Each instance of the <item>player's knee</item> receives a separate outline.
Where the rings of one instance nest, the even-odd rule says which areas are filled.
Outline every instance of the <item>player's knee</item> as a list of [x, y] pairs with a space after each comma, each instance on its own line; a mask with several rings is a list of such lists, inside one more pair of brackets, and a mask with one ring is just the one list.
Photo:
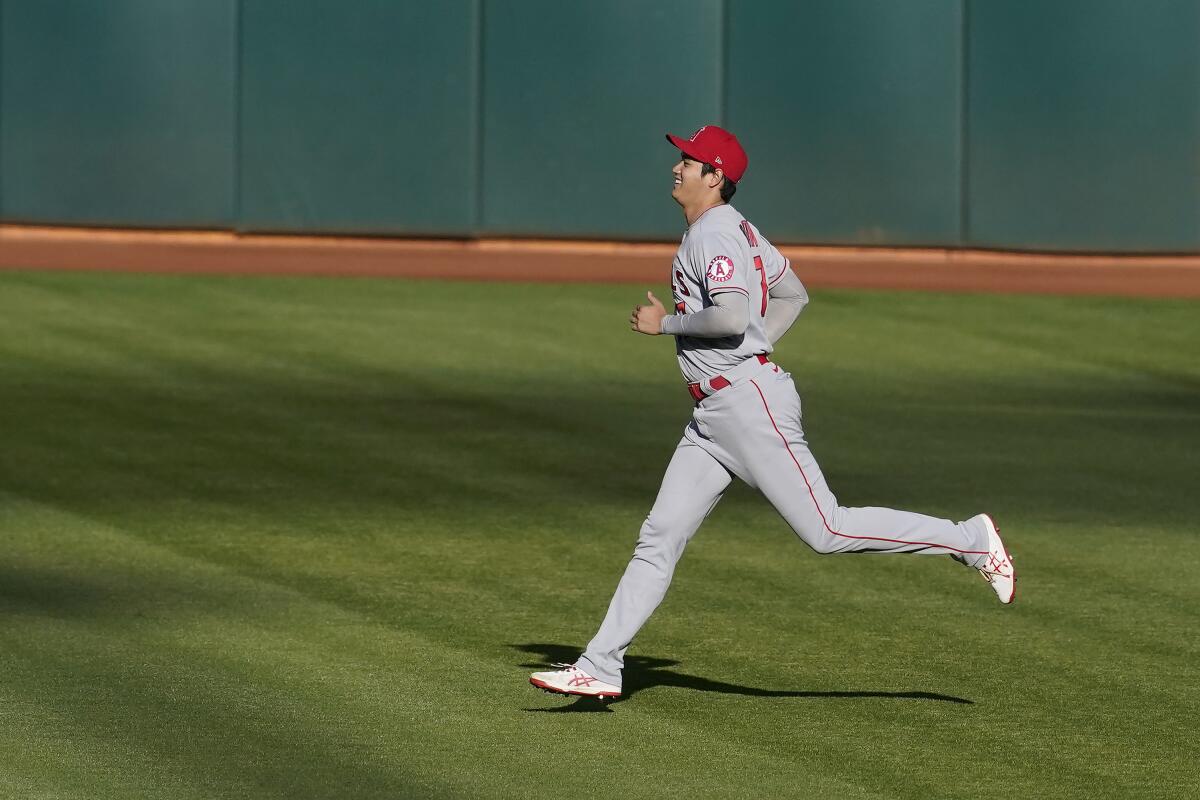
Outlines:
[[851, 540], [834, 533], [841, 528], [843, 509], [839, 506], [834, 505], [824, 509], [820, 515], [807, 516], [793, 525], [793, 531], [815, 552], [823, 555], [845, 552]]
[[644, 522], [640, 531], [634, 555], [656, 566], [670, 570], [681, 555], [688, 538], [689, 530], [681, 520], [665, 515], [657, 515], [652, 513]]
[[798, 526], [793, 526], [793, 530], [801, 540], [815, 552], [822, 555], [843, 552], [845, 548], [845, 540], [835, 535], [820, 524], [805, 524]]
[[674, 541], [682, 538], [686, 540], [699, 524], [699, 520], [690, 511], [682, 509], [676, 510], [654, 508], [647, 517], [642, 526], [640, 533], [640, 538], [651, 539], [662, 541]]
[[841, 549], [837, 540], [832, 536], [822, 533], [811, 538], [805, 538], [806, 543], [817, 553], [822, 555], [840, 552]]

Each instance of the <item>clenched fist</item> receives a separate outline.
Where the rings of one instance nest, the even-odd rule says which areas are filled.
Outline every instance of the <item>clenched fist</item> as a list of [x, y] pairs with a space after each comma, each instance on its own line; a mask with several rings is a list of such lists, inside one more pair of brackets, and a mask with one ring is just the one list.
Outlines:
[[637, 305], [633, 311], [630, 318], [631, 330], [649, 335], [657, 335], [661, 334], [662, 319], [666, 316], [666, 310], [662, 303], [649, 290], [646, 295], [651, 305]]

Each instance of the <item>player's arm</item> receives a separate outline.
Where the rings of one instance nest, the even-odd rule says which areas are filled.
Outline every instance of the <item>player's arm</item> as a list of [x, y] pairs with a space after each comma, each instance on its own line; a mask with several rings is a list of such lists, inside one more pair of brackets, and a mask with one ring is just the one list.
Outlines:
[[630, 320], [632, 330], [650, 335], [665, 334], [703, 338], [720, 338], [743, 334], [749, 325], [749, 309], [747, 296], [733, 291], [711, 295], [712, 305], [695, 313], [670, 315], [654, 295], [648, 291], [647, 298], [651, 304], [635, 308]]
[[737, 292], [730, 291], [711, 295], [711, 305], [695, 313], [664, 316], [661, 325], [661, 332], [665, 334], [703, 338], [721, 338], [744, 334], [749, 324], [749, 305], [747, 295]]
[[789, 330], [809, 300], [807, 291], [799, 279], [791, 269], [786, 269], [785, 273], [770, 287], [764, 326], [768, 339], [773, 345]]

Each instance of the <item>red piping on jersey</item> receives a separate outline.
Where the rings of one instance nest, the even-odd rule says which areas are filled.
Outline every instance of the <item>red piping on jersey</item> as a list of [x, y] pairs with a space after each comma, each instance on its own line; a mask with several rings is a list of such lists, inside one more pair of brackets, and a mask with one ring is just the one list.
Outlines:
[[791, 268], [790, 260], [784, 258], [784, 267], [768, 284], [769, 288], [773, 288], [784, 276]]
[[974, 555], [986, 554], [990, 551], [970, 551], [962, 550], [945, 545], [926, 542], [912, 541], [881, 537], [859, 536], [844, 534], [834, 530], [830, 527], [815, 497], [811, 484], [791, 449], [789, 444], [784, 436], [777, 427], [761, 389], [755, 380], [751, 380], [759, 394], [773, 427], [780, 438], [800, 473], [826, 530], [832, 535], [845, 538], [917, 545], [954, 551], [958, 553]]

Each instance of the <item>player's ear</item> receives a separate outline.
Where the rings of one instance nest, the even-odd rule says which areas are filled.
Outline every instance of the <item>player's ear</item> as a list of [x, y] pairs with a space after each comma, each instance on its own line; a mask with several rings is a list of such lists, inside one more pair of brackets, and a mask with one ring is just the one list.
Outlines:
[[718, 168], [708, 174], [710, 188], [718, 188], [724, 179], [724, 174], [722, 169]]

